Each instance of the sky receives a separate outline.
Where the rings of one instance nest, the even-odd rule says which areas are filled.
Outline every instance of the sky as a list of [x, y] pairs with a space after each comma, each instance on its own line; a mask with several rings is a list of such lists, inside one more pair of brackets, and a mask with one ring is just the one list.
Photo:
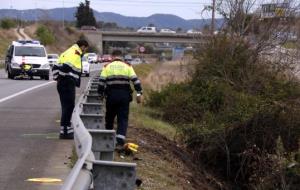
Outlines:
[[[196, 19], [207, 18], [211, 17], [211, 12], [206, 11], [202, 11], [205, 6], [211, 5], [212, 0], [90, 0], [90, 7], [99, 12], [112, 12], [124, 15], [125, 16], [131, 16], [146, 17], [156, 13], [171, 14], [176, 15], [185, 19]], [[80, 2], [84, 2], [84, 0], [0, 0], [0, 9], [17, 9], [21, 10], [38, 8], [47, 9], [62, 7], [77, 7]]]
[[[211, 11], [203, 11], [205, 7], [212, 5], [212, 0], [90, 0], [90, 7], [99, 12], [112, 12], [120, 14], [126, 16], [131, 16], [146, 17], [157, 13], [168, 14], [172, 14], [176, 15], [185, 19], [194, 19], [211, 18]], [[20, 10], [29, 9], [39, 8], [46, 9], [68, 7], [77, 7], [80, 2], [84, 2], [86, 0], [0, 0], [0, 9], [16, 9]], [[263, 3], [268, 3], [276, 1], [285, 1], [283, 0], [256, 0], [256, 7]], [[299, 0], [292, 0], [298, 2]], [[218, 14], [216, 17], [220, 17]]]

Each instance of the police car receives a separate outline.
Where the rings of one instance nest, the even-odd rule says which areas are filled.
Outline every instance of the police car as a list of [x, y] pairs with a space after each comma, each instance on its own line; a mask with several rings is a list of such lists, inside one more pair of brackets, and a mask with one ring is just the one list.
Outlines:
[[48, 62], [47, 55], [45, 48], [39, 41], [27, 40], [20, 40], [18, 41], [13, 41], [9, 48], [8, 48], [5, 60], [5, 69], [8, 74], [8, 78], [13, 79], [19, 76], [29, 76], [31, 79], [34, 76], [38, 76], [42, 79], [49, 80], [49, 76], [50, 66]]
[[82, 76], [84, 75], [88, 77], [89, 77], [90, 73], [90, 63], [88, 59], [88, 54], [85, 54], [82, 58]]

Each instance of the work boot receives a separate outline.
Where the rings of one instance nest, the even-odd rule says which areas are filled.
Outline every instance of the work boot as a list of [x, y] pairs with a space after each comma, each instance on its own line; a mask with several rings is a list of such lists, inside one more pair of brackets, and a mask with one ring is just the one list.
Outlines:
[[59, 139], [74, 139], [74, 134], [72, 133], [68, 133], [70, 134], [60, 134]]
[[74, 139], [74, 137], [73, 128], [69, 126], [61, 126], [61, 129], [59, 138], [62, 139]]
[[116, 145], [124, 146], [125, 142], [125, 139], [117, 137], [116, 138]]
[[119, 152], [124, 150], [124, 146], [125, 142], [124, 139], [118, 138], [117, 136], [116, 141], [115, 149], [118, 153]]

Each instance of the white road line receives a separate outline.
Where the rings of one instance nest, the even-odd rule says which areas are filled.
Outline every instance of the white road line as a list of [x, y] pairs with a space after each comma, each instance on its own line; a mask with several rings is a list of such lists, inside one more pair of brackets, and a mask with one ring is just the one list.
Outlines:
[[35, 86], [25, 90], [19, 92], [14, 94], [1, 99], [0, 98], [0, 103], [2, 103], [8, 100], [18, 96], [24, 94], [28, 92], [44, 86], [54, 83], [56, 81], [51, 81], [49, 82]]

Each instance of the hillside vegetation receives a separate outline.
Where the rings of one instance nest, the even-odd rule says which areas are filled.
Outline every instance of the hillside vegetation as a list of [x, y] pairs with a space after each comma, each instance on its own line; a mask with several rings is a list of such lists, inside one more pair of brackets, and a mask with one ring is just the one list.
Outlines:
[[17, 38], [15, 34], [14, 29], [0, 29], [0, 42], [1, 40], [0, 47], [0, 59], [4, 59], [5, 57], [6, 52], [8, 47], [11, 43], [13, 40], [17, 40]]
[[67, 25], [64, 29], [61, 24], [62, 23], [54, 22], [43, 22], [45, 23], [35, 24], [25, 27], [25, 32], [33, 39], [37, 39], [41, 40], [39, 35], [38, 37], [39, 32], [40, 33], [46, 33], [47, 42], [51, 41], [49, 42], [51, 43], [46, 44], [46, 48], [48, 53], [61, 53], [78, 40], [82, 34], [75, 29], [75, 28], [68, 26]]
[[[68, 26], [62, 29], [61, 23], [55, 22], [45, 22], [43, 23], [35, 24], [31, 24], [25, 27], [25, 33], [30, 37], [35, 40], [39, 40], [44, 43], [48, 53], [58, 53], [58, 54], [62, 52], [77, 41], [82, 35], [82, 34], [72, 27]], [[17, 40], [17, 37], [15, 33], [15, 28], [11, 28], [7, 29], [0, 28], [0, 41], [1, 39], [0, 48], [0, 59], [4, 59], [8, 47], [12, 41]]]
[[198, 168], [200, 172], [204, 168], [213, 172], [218, 182], [215, 189], [259, 189], [263, 190], [274, 189], [298, 189], [300, 185], [299, 149], [300, 129], [300, 104], [299, 100], [300, 94], [299, 81], [293, 77], [285, 75], [285, 70], [278, 71], [276, 66], [260, 59], [258, 54], [249, 46], [248, 42], [239, 37], [231, 38], [224, 36], [218, 36], [203, 48], [196, 52], [197, 62], [189, 80], [175, 84], [170, 84], [159, 91], [152, 91], [147, 102], [147, 106], [158, 110], [155, 117], [159, 117], [176, 127], [181, 135], [181, 141], [188, 149], [195, 163], [198, 163]]

